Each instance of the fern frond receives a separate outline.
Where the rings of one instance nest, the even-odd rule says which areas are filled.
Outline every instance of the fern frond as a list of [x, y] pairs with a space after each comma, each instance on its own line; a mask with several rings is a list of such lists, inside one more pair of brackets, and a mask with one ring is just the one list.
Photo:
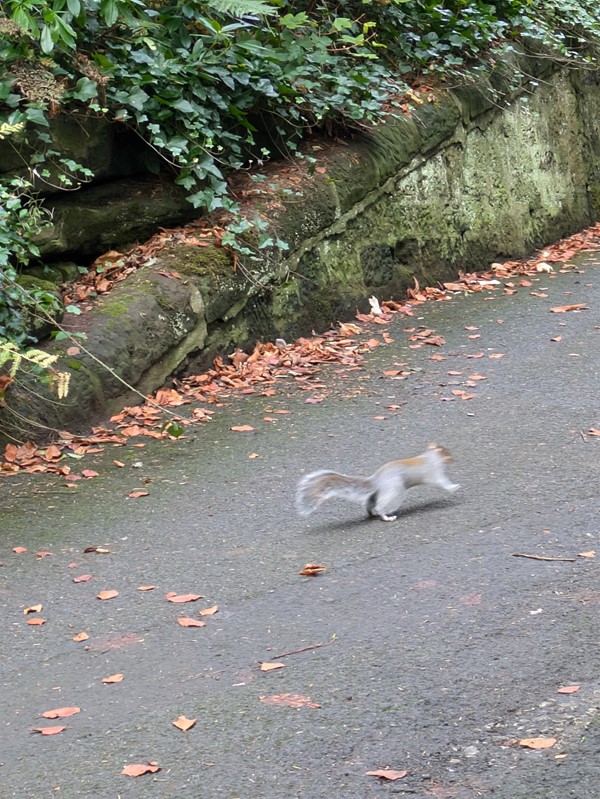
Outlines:
[[245, 16], [251, 16], [260, 17], [277, 14], [279, 10], [267, 1], [269, 0], [208, 0], [207, 6], [219, 14], [239, 19]]

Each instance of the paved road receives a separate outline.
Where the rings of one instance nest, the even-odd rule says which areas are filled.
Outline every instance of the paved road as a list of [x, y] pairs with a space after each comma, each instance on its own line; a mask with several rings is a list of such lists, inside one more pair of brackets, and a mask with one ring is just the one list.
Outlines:
[[[584, 272], [547, 277], [509, 297], [499, 292], [426, 305], [419, 321], [447, 339], [442, 348], [409, 349], [405, 318], [388, 326], [395, 343], [373, 350], [363, 370], [324, 372], [331, 394], [321, 405], [305, 404], [306, 395], [284, 381], [276, 398], [249, 397], [233, 402], [187, 440], [108, 451], [85, 462], [101, 474], [72, 493], [51, 477], [19, 477], [1, 482], [3, 519], [0, 535], [0, 793], [3, 798], [246, 799], [413, 797], [447, 799], [596, 799], [600, 794], [599, 441], [585, 432], [600, 427], [600, 267], [588, 263]], [[390, 458], [418, 453], [430, 439], [446, 444], [456, 455], [449, 476], [463, 488], [451, 497], [427, 488], [412, 490], [396, 523], [365, 520], [356, 506], [333, 502], [307, 521], [294, 516], [292, 498], [295, 482], [306, 470], [327, 467], [366, 473]], [[269, 706], [260, 698], [288, 693], [308, 697], [320, 707]], [[216, 604], [220, 610], [201, 628], [181, 628], [175, 620]], [[134, 779], [120, 774], [125, 764], [157, 760], [162, 770]], [[23, 609], [42, 602], [45, 626], [27, 627]], [[55, 722], [38, 717], [48, 709], [76, 706], [81, 713]], [[516, 744], [522, 738], [557, 738], [553, 747], [536, 752]], [[400, 361], [418, 369], [402, 382], [381, 375]], [[384, 782], [364, 772], [384, 768], [409, 771], [397, 782]], [[164, 600], [169, 591], [205, 595], [194, 604], [176, 605]], [[327, 565], [327, 572], [311, 579], [297, 573], [307, 561]], [[550, 306], [587, 302], [587, 311], [552, 315]], [[261, 674], [258, 664], [284, 655], [285, 669]], [[41, 737], [32, 727], [67, 725], [60, 735]], [[171, 724], [180, 714], [198, 721], [185, 733]], [[95, 598], [104, 589], [117, 589], [120, 596], [103, 602]], [[126, 500], [127, 492], [144, 485], [147, 498]], [[569, 560], [537, 560], [512, 557], [517, 552]], [[82, 554], [89, 545], [106, 547], [109, 554]], [[232, 433], [235, 424], [251, 424], [255, 433]], [[101, 678], [122, 673], [122, 683], [106, 685]], [[466, 401], [450, 392], [462, 389], [477, 395]], [[566, 685], [580, 685], [576, 694], [557, 694]], [[474, 372], [488, 378], [464, 387]], [[90, 636], [84, 643], [71, 640], [81, 630]], [[115, 456], [126, 464], [123, 470], [111, 466]], [[81, 574], [92, 574], [89, 582], [73, 583]], [[578, 556], [595, 549], [597, 559]]]

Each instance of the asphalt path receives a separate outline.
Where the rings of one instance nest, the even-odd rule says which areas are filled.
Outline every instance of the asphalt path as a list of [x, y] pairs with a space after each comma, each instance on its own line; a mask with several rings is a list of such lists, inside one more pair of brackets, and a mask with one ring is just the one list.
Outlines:
[[[579, 272], [540, 276], [532, 286], [426, 304], [412, 320], [398, 317], [386, 327], [394, 342], [374, 349], [358, 371], [333, 365], [322, 370], [324, 402], [311, 405], [292, 379], [279, 381], [276, 397], [250, 396], [233, 400], [183, 440], [112, 449], [84, 461], [100, 474], [69, 491], [55, 476], [16, 476], [2, 481], [0, 558], [0, 796], [6, 798], [187, 799], [362, 799], [392, 796], [446, 799], [596, 799], [600, 794], [600, 467], [600, 439], [587, 431], [600, 428], [600, 267], [587, 259]], [[304, 472], [322, 468], [367, 474], [389, 459], [418, 454], [432, 440], [448, 446], [456, 457], [448, 476], [462, 488], [453, 495], [426, 488], [411, 489], [395, 523], [366, 519], [359, 506], [333, 500], [308, 519], [299, 518], [292, 507], [295, 484]], [[411, 349], [406, 326], [432, 327], [447, 343]], [[181, 627], [176, 620], [217, 605], [204, 627]], [[134, 778], [120, 774], [125, 765], [155, 761], [161, 770]], [[50, 720], [40, 714], [64, 706], [81, 708], [74, 716]], [[408, 772], [393, 782], [365, 774], [380, 768]], [[195, 603], [168, 603], [166, 593], [203, 595]], [[550, 307], [586, 302], [587, 310], [555, 314]], [[298, 574], [309, 561], [327, 567], [315, 577]], [[181, 715], [197, 721], [186, 733], [171, 723]], [[67, 729], [50, 737], [31, 730], [56, 725]], [[285, 668], [261, 673], [260, 662], [284, 662]], [[549, 744], [539, 751], [522, 745], [529, 738]], [[120, 592], [113, 600], [96, 599], [103, 589]], [[149, 496], [131, 500], [127, 493], [141, 487]], [[404, 380], [382, 373], [410, 368]], [[106, 685], [101, 679], [122, 673], [123, 681]], [[43, 627], [25, 624], [35, 616], [47, 619]], [[236, 425], [251, 425], [253, 432], [232, 432]], [[92, 545], [109, 551], [83, 553]], [[42, 611], [23, 614], [39, 602]]]

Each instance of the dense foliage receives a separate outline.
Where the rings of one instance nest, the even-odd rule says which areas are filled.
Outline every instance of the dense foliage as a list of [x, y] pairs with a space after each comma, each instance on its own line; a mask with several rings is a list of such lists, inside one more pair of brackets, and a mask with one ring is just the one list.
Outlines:
[[[303, 0], [292, 3], [288, 0], [5, 0], [0, 11], [0, 137], [10, 141], [40, 182], [59, 173], [58, 185], [70, 189], [86, 176], [77, 164], [63, 160], [53, 149], [47, 132], [48, 118], [64, 109], [105, 116], [135, 130], [150, 146], [149, 166], [165, 165], [188, 191], [190, 202], [205, 212], [222, 207], [235, 210], [226, 181], [227, 172], [276, 155], [294, 155], [303, 136], [315, 127], [327, 130], [372, 124], [382, 112], [384, 99], [400, 97], [407, 87], [402, 76], [417, 72], [463, 72], [482, 53], [518, 37], [542, 39], [564, 58], [589, 58], [586, 48], [600, 33], [597, 0], [502, 0], [492, 3], [479, 0]], [[0, 240], [0, 271], [29, 253], [27, 219], [18, 215], [25, 206], [21, 194], [4, 185], [4, 202], [9, 197], [8, 217], [16, 222], [14, 231]], [[4, 326], [0, 335], [12, 335]], [[4, 301], [0, 299], [0, 325]]]

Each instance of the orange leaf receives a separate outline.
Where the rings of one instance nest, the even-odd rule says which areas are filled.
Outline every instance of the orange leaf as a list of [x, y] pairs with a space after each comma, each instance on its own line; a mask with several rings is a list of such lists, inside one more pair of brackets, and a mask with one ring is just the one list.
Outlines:
[[79, 633], [72, 637], [72, 640], [76, 642], [81, 642], [89, 639], [89, 634], [87, 634], [87, 633], [83, 631]]
[[89, 469], [85, 469], [81, 471], [84, 478], [91, 478], [98, 477], [99, 473], [93, 470]]
[[127, 496], [130, 498], [138, 498], [142, 497], [149, 496], [149, 492], [142, 490], [132, 490]]
[[117, 597], [119, 594], [119, 592], [113, 589], [108, 590], [104, 590], [100, 592], [96, 597], [100, 600], [108, 600]]
[[27, 625], [34, 626], [41, 626], [45, 624], [46, 620], [42, 618], [38, 617], [33, 617], [35, 618], [28, 619], [26, 622]]
[[120, 673], [116, 673], [105, 678], [102, 678], [101, 682], [107, 684], [121, 683], [124, 679], [124, 674]]
[[232, 431], [239, 432], [246, 432], [253, 431], [255, 428], [249, 425], [240, 425], [238, 426], [234, 426], [230, 427], [231, 432]]
[[178, 595], [174, 592], [170, 592], [165, 595], [167, 600], [173, 603], [183, 603], [192, 602], [204, 597], [203, 595], [191, 594]]
[[180, 626], [187, 627], [203, 627], [207, 624], [199, 619], [187, 617], [180, 617], [176, 620]]
[[553, 307], [549, 309], [551, 313], [563, 313], [571, 311], [576, 311], [581, 310], [589, 308], [586, 303], [577, 303], [563, 306], [559, 306]]
[[375, 776], [381, 779], [392, 781], [400, 779], [404, 777], [408, 774], [408, 770], [399, 771], [391, 769], [381, 769], [377, 770], [365, 772], [365, 776]]
[[196, 719], [189, 719], [184, 716], [185, 715], [181, 715], [171, 723], [179, 729], [185, 732], [192, 728], [196, 723]]
[[588, 435], [592, 436], [596, 436], [600, 437], [600, 431], [599, 429], [591, 428], [588, 431]]
[[36, 613], [41, 611], [43, 607], [42, 603], [38, 603], [38, 604], [27, 607], [23, 610], [23, 614], [26, 615], [30, 613]]
[[142, 592], [154, 590], [156, 586], [152, 585], [142, 585], [137, 587], [137, 590]]
[[577, 692], [581, 689], [579, 685], [568, 685], [570, 686], [565, 686], [558, 689], [556, 693], [563, 694], [572, 694]]
[[304, 695], [291, 693], [285, 693], [278, 695], [260, 696], [259, 698], [262, 703], [280, 706], [285, 706], [297, 708], [303, 707], [316, 708], [320, 708], [319, 704], [314, 702], [308, 697]]
[[200, 610], [199, 613], [200, 616], [211, 616], [218, 612], [218, 605], [214, 605], [214, 606], [204, 609]]
[[92, 575], [90, 574], [86, 574], [73, 578], [73, 582], [75, 583], [86, 582], [92, 579]]
[[58, 734], [68, 728], [65, 726], [51, 726], [47, 727], [43, 727], [33, 728], [32, 731], [47, 736]]
[[285, 663], [275, 662], [262, 662], [260, 666], [260, 671], [267, 672], [280, 669], [285, 667]]
[[587, 551], [579, 553], [578, 552], [578, 556], [584, 558], [595, 558], [596, 554], [596, 550], [589, 550], [591, 551]]
[[138, 777], [147, 773], [155, 773], [159, 771], [160, 767], [156, 761], [151, 761], [141, 764], [131, 764], [124, 767], [121, 774], [132, 777]]
[[549, 748], [553, 747], [557, 742], [557, 738], [547, 738], [539, 737], [537, 738], [523, 738], [518, 741], [519, 745], [523, 747], [537, 750]]
[[63, 707], [50, 710], [43, 712], [40, 716], [48, 719], [65, 718], [70, 717], [77, 714], [81, 712], [81, 708], [74, 706], [72, 707]]
[[300, 575], [313, 576], [322, 572], [326, 570], [326, 566], [311, 563], [307, 563], [299, 573]]
[[17, 546], [12, 549], [13, 552], [17, 554], [22, 554], [26, 552], [27, 552], [27, 547]]
[[53, 554], [53, 553], [49, 551], [40, 551], [35, 553], [36, 557], [40, 559], [54, 555]]

